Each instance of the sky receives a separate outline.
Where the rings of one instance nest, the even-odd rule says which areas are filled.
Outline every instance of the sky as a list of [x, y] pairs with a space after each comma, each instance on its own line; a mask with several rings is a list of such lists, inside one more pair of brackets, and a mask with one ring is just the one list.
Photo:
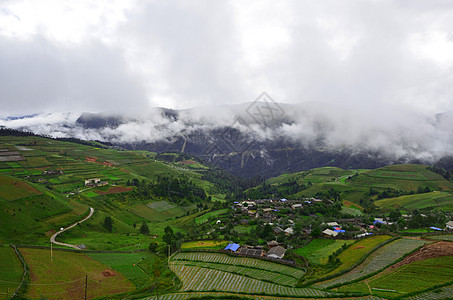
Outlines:
[[242, 103], [255, 100], [264, 90], [280, 103], [321, 102], [368, 109], [390, 106], [427, 114], [453, 110], [453, 2], [448, 0], [379, 1], [349, 0], [298, 1], [221, 1], [203, 0], [181, 1], [147, 1], [101, 0], [94, 1], [22, 0], [1, 0], [0, 8], [0, 117], [38, 113], [59, 112], [95, 112], [140, 113], [152, 107], [183, 108]]

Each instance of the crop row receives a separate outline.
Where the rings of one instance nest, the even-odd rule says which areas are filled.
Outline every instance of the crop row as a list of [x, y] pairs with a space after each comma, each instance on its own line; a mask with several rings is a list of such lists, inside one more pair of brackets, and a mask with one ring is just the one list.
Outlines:
[[421, 240], [407, 239], [398, 239], [382, 247], [372, 254], [361, 264], [349, 272], [341, 276], [328, 281], [322, 282], [318, 284], [315, 284], [316, 287], [325, 288], [344, 283], [366, 276], [382, 269], [391, 264], [403, 256], [403, 255], [412, 251], [418, 247], [422, 246], [425, 242]]
[[172, 264], [171, 268], [183, 282], [183, 285], [181, 291], [213, 291], [230, 292], [254, 294], [261, 294], [299, 296], [322, 297], [329, 294], [326, 292], [309, 288], [293, 288], [265, 282], [238, 275], [216, 270], [202, 268], [178, 264]]
[[242, 275], [260, 280], [269, 281], [278, 284], [290, 286], [295, 286], [298, 280], [295, 278], [287, 275], [276, 273], [270, 271], [259, 269], [251, 268], [244, 266], [240, 266], [230, 265], [215, 263], [199, 262], [189, 261], [175, 261], [174, 264], [188, 265], [217, 270]]
[[407, 298], [413, 300], [420, 300], [441, 299], [449, 299], [453, 294], [453, 285], [449, 285], [449, 286], [444, 287], [431, 291], [426, 292], [412, 297]]
[[304, 270], [299, 269], [288, 266], [285, 265], [257, 259], [244, 257], [233, 257], [225, 254], [217, 253], [197, 253], [193, 252], [191, 253], [179, 253], [172, 258], [175, 260], [185, 260], [205, 262], [218, 263], [233, 265], [238, 265], [261, 269], [279, 273], [288, 275], [297, 278], [299, 278], [305, 274]]

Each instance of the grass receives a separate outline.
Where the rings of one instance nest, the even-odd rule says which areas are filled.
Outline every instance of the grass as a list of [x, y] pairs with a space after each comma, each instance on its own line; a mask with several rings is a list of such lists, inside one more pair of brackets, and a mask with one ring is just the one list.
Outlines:
[[421, 240], [407, 239], [398, 239], [380, 248], [374, 252], [361, 264], [349, 272], [339, 277], [321, 283], [315, 284], [316, 287], [321, 288], [332, 287], [330, 286], [341, 284], [369, 275], [382, 269], [395, 262], [406, 254], [425, 244], [426, 242]]
[[38, 190], [21, 180], [10, 176], [0, 175], [0, 197], [6, 200], [11, 201], [42, 194]]
[[14, 252], [13, 248], [7, 247], [0, 247], [0, 298], [4, 298], [8, 299], [6, 293], [11, 296], [18, 287], [22, 279], [23, 269], [21, 263]]
[[213, 218], [226, 213], [228, 212], [228, 209], [219, 209], [221, 210], [217, 210], [209, 212], [199, 217], [195, 218], [195, 221], [197, 225], [201, 225], [201, 224], [205, 223], [212, 218]]
[[310, 263], [315, 264], [326, 264], [328, 261], [328, 257], [333, 253], [342, 247], [343, 244], [350, 244], [355, 241], [349, 240], [343, 240], [321, 239], [313, 239], [309, 244], [302, 248], [299, 248], [295, 250], [296, 253], [308, 259]]
[[153, 258], [150, 253], [142, 252], [144, 253], [132, 253], [128, 254], [118, 253], [92, 253], [88, 254], [89, 257], [121, 273], [134, 284], [137, 288], [141, 288], [149, 286], [152, 284], [152, 280], [150, 276], [141, 269], [140, 270], [139, 265], [144, 259], [148, 264], [148, 260], [152, 262]]
[[374, 236], [370, 237], [360, 240], [352, 245], [344, 251], [337, 257], [341, 263], [338, 267], [324, 275], [328, 276], [333, 274], [338, 273], [351, 267], [363, 258], [370, 251], [381, 243], [392, 238], [391, 236], [383, 235], [379, 236]]
[[43, 296], [52, 299], [80, 299], [84, 296], [85, 276], [88, 276], [88, 298], [91, 299], [102, 296], [106, 296], [131, 291], [136, 287], [120, 273], [116, 272], [114, 276], [105, 276], [104, 270], [112, 270], [108, 266], [97, 261], [83, 254], [70, 252], [54, 251], [53, 256], [53, 261], [50, 260], [50, 251], [41, 249], [31, 249], [21, 248], [20, 250], [26, 261], [30, 269], [30, 276], [31, 282], [27, 292], [26, 296], [30, 298], [35, 298]]
[[375, 202], [375, 205], [380, 208], [388, 207], [410, 209], [420, 209], [428, 207], [442, 207], [446, 206], [450, 209], [453, 209], [453, 194], [448, 192], [443, 192], [435, 191], [433, 192], [420, 194], [408, 195], [392, 198], [382, 199]]
[[224, 248], [228, 243], [229, 242], [225, 241], [205, 240], [201, 241], [196, 241], [186, 242], [182, 243], [181, 248], [184, 249], [191, 249], [195, 248], [202, 249], [215, 249]]
[[[445, 256], [443, 257], [427, 259], [402, 266], [396, 269], [389, 269], [368, 279], [366, 284], [364, 281], [343, 286], [337, 290], [345, 292], [360, 292], [369, 293], [371, 288], [372, 293], [379, 296], [384, 297], [394, 296], [407, 293], [423, 290], [432, 286], [449, 282], [453, 276], [453, 268], [451, 268], [453, 261], [453, 256]], [[392, 293], [381, 291], [378, 289], [384, 289], [397, 291]]]

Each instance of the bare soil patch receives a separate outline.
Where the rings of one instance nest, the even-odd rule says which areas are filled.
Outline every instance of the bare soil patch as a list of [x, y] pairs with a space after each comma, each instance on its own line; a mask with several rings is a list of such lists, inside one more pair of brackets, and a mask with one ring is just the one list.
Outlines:
[[95, 157], [85, 157], [85, 160], [89, 162], [95, 163], [108, 166], [112, 167], [115, 166], [111, 163], [107, 162], [101, 162], [97, 161], [97, 158]]
[[111, 270], [106, 270], [102, 271], [103, 276], [106, 277], [111, 277], [116, 275], [116, 273]]
[[118, 193], [129, 192], [133, 190], [133, 189], [134, 188], [130, 187], [116, 186], [118, 187], [113, 187], [111, 188], [107, 191], [95, 191], [95, 193], [102, 195], [113, 194]]
[[394, 269], [404, 265], [409, 264], [414, 262], [431, 258], [446, 256], [453, 256], [453, 242], [448, 242], [442, 241], [433, 244], [427, 245], [423, 247], [414, 253], [408, 256], [401, 261], [394, 265], [388, 269]]

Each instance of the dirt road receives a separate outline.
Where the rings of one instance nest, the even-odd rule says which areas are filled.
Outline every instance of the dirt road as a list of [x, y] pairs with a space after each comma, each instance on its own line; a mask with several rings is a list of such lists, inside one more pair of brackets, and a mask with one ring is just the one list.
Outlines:
[[71, 247], [77, 249], [79, 249], [78, 246], [70, 244], [63, 243], [57, 242], [55, 240], [57, 236], [61, 233], [74, 227], [80, 223], [84, 222], [92, 216], [94, 212], [94, 208], [90, 207], [90, 211], [89, 215], [80, 221], [76, 222], [76, 223], [69, 226], [55, 233], [50, 239], [51, 243], [52, 243], [63, 246]]

